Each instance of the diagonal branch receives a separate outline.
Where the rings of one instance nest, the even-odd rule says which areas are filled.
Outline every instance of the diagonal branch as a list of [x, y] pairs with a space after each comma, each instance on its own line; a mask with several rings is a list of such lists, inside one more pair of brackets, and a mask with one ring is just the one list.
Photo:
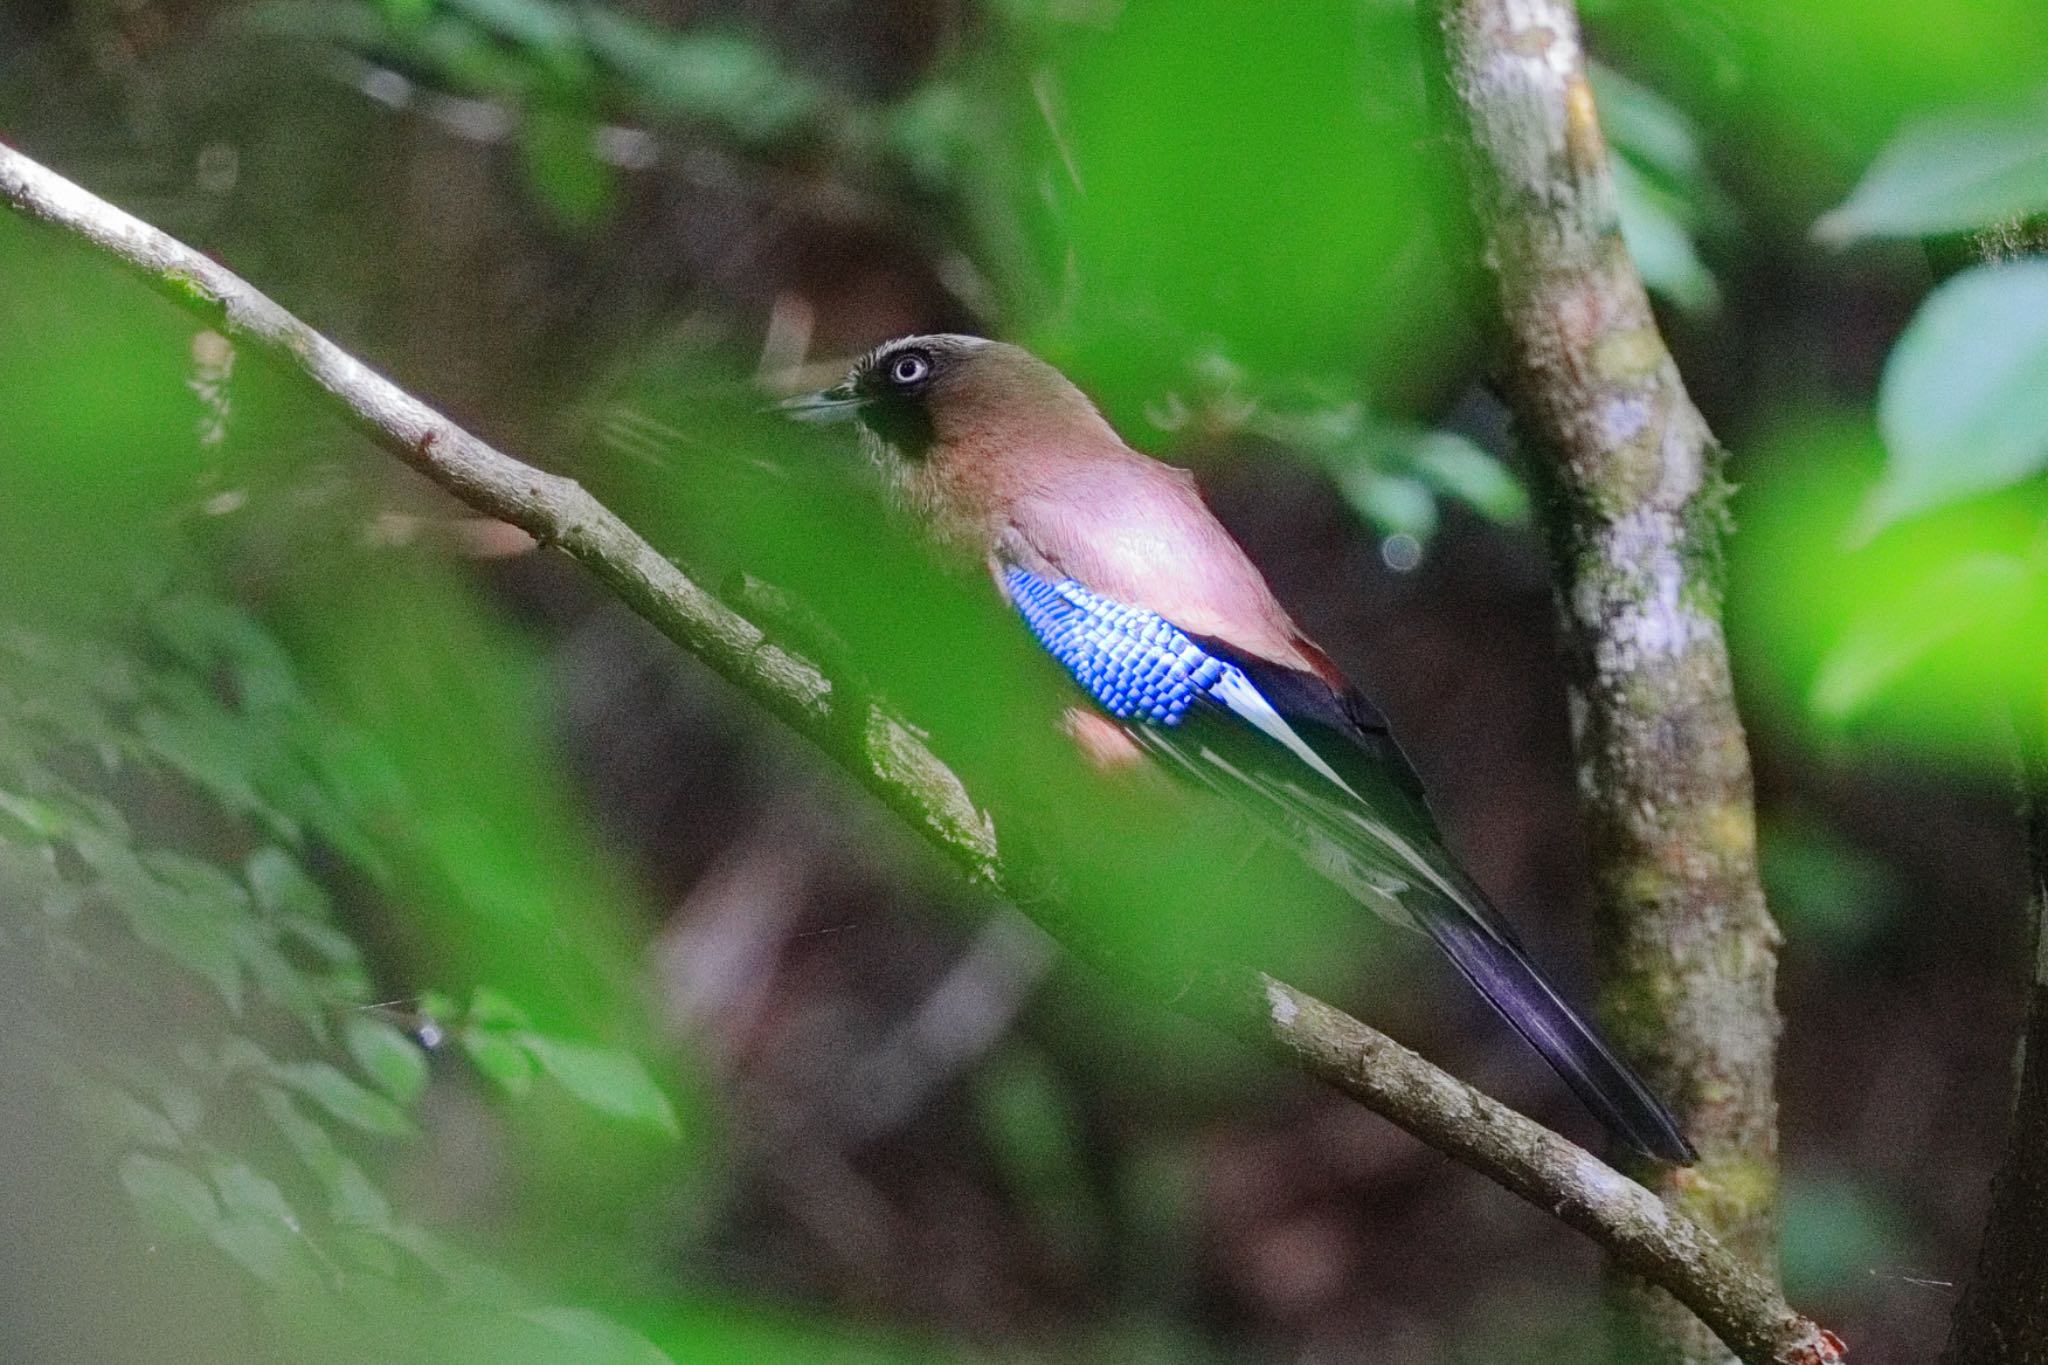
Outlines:
[[[1428, 0], [1426, 42], [1442, 69], [1436, 92], [1464, 163], [1488, 314], [1500, 330], [1499, 374], [1522, 437], [1549, 487], [1544, 519], [1553, 551], [1580, 779], [1598, 893], [1603, 1015], [1617, 1041], [1676, 1109], [1703, 1157], [1695, 1169], [1658, 1173], [1654, 1187], [1759, 1269], [1774, 1266], [1777, 1159], [1774, 1053], [1779, 1027], [1774, 992], [1777, 935], [1758, 881], [1750, 767], [1720, 619], [1720, 543], [1726, 520], [1720, 449], [1685, 390], [1620, 232], [1615, 191], [1571, 0]], [[1709, 1364], [1727, 1355], [1667, 1298], [1624, 1288], [1623, 1316], [1649, 1360]]]
[[[318, 387], [375, 443], [479, 511], [509, 522], [569, 554], [644, 618], [819, 748], [944, 855], [969, 881], [1028, 902], [1034, 916], [1083, 960], [1105, 966], [1107, 954], [1042, 895], [1014, 895], [1043, 881], [997, 854], [994, 827], [952, 770], [897, 716], [848, 690], [709, 594], [573, 481], [534, 469], [498, 451], [383, 379], [222, 266], [0, 145], [0, 198], [17, 211], [94, 245], [214, 328], [296, 370]], [[1619, 1262], [1670, 1291], [1753, 1365], [1825, 1365], [1840, 1358], [1828, 1334], [1788, 1308], [1775, 1286], [1645, 1189], [1565, 1139], [1474, 1089], [1359, 1021], [1275, 979], [1253, 971], [1218, 967], [1174, 994], [1173, 1007], [1219, 1025], [1374, 1109], [1427, 1143], [1592, 1237]]]

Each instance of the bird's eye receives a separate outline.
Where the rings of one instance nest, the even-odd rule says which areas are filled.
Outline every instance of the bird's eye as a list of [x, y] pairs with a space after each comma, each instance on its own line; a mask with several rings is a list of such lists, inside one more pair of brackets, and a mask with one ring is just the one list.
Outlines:
[[913, 351], [898, 355], [890, 365], [888, 373], [892, 383], [901, 386], [913, 385], [927, 377], [931, 370], [930, 360], [921, 353]]

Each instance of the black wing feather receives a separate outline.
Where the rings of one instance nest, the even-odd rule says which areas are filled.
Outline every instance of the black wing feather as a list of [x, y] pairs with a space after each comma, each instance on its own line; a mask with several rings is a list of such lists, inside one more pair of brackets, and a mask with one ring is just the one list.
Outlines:
[[1268, 798], [1297, 837], [1306, 835], [1311, 859], [1332, 878], [1382, 909], [1396, 909], [1434, 940], [1462, 973], [1553, 1068], [1604, 1126], [1637, 1150], [1661, 1160], [1689, 1164], [1698, 1157], [1668, 1110], [1563, 999], [1532, 961], [1511, 926], [1446, 851], [1420, 781], [1378, 709], [1354, 688], [1338, 689], [1314, 674], [1242, 654], [1213, 639], [1196, 640], [1206, 650], [1238, 666], [1275, 711], [1353, 790], [1353, 800], [1294, 760], [1276, 764], [1279, 746], [1219, 713], [1194, 713], [1178, 731], [1140, 728], [1139, 737], [1209, 785], [1233, 791], [1247, 785]]

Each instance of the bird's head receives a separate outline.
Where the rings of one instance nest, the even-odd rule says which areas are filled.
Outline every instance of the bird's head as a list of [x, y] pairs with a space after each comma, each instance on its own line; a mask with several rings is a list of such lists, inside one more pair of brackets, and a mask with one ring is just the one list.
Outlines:
[[789, 415], [808, 421], [858, 420], [894, 488], [947, 539], [979, 540], [1000, 522], [1011, 500], [1041, 483], [1050, 469], [1112, 453], [1126, 458], [1130, 453], [1086, 396], [1056, 368], [1018, 346], [956, 333], [906, 336], [878, 346], [856, 362], [841, 385], [783, 403]]
[[911, 335], [884, 343], [860, 358], [840, 385], [784, 402], [783, 409], [796, 418], [812, 421], [857, 420], [897, 458], [914, 463], [930, 460], [961, 446], [984, 458], [1027, 448], [1061, 437], [1115, 438], [1087, 398], [1055, 368], [1018, 346], [962, 334]]

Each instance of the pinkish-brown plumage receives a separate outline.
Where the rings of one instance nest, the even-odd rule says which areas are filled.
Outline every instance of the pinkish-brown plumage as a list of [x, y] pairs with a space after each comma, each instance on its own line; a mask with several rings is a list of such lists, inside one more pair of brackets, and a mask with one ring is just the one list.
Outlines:
[[946, 537], [991, 558], [1078, 582], [1101, 595], [1155, 612], [1188, 631], [1274, 663], [1311, 672], [1340, 689], [1348, 684], [1327, 657], [1309, 641], [1271, 592], [1257, 568], [1204, 503], [1191, 474], [1133, 450], [1117, 435], [1090, 400], [1059, 371], [1020, 347], [963, 338], [972, 362], [934, 380], [931, 400], [932, 438], [924, 457], [898, 469], [899, 488], [911, 504]]
[[1443, 846], [1416, 779], [1383, 718], [1302, 633], [1241, 548], [1204, 504], [1191, 476], [1129, 448], [1082, 392], [1054, 368], [1017, 347], [966, 336], [907, 337], [871, 352], [841, 387], [794, 402], [800, 416], [858, 415], [899, 495], [942, 539], [983, 559], [1041, 642], [1097, 704], [1070, 712], [1066, 727], [1095, 762], [1119, 767], [1144, 754], [1239, 801], [1298, 845], [1310, 862], [1370, 908], [1427, 933], [1615, 1133], [1650, 1155], [1681, 1162], [1693, 1154], [1668, 1112], [1543, 978], [1513, 933]]

